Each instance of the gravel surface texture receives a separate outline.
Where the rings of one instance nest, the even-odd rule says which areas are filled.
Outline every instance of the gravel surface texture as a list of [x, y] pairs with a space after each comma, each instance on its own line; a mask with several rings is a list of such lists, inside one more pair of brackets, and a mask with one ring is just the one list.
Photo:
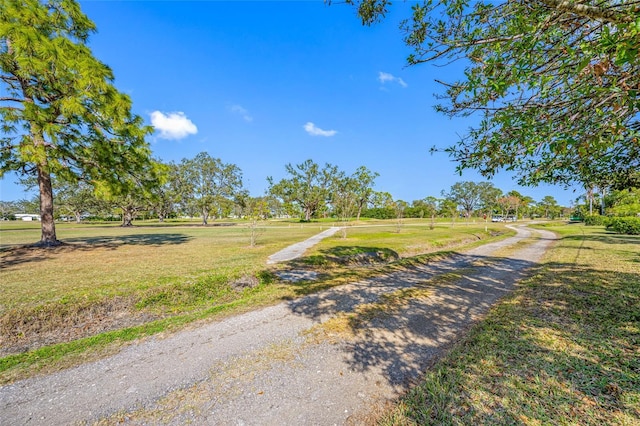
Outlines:
[[[358, 282], [167, 336], [156, 337], [126, 348], [115, 356], [43, 377], [36, 377], [0, 387], [0, 425], [125, 424], [311, 425], [366, 424], [375, 412], [402, 394], [415, 379], [521, 278], [526, 270], [537, 263], [555, 237], [553, 233], [516, 226], [517, 235], [495, 243], [490, 243], [440, 261]], [[390, 315], [375, 316], [361, 333], [349, 337], [319, 338], [309, 330], [341, 313], [351, 312], [361, 304], [375, 302], [383, 294], [415, 286], [435, 276], [456, 272], [463, 277], [438, 284], [427, 296], [413, 299]], [[528, 238], [530, 243], [513, 246], [506, 258], [491, 255]]]
[[290, 260], [300, 257], [307, 249], [313, 246], [325, 238], [331, 236], [341, 229], [340, 227], [330, 227], [330, 228], [322, 232], [311, 237], [306, 240], [288, 247], [270, 256], [267, 261], [267, 264], [273, 264]]

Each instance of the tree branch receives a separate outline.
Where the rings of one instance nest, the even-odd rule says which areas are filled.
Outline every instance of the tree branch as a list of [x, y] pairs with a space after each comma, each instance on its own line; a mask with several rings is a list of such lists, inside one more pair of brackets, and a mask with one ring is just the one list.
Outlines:
[[627, 14], [609, 9], [605, 9], [598, 7], [579, 3], [567, 0], [541, 0], [541, 2], [550, 7], [562, 11], [571, 13], [594, 20], [616, 24], [624, 24], [633, 22], [634, 18], [632, 13]]

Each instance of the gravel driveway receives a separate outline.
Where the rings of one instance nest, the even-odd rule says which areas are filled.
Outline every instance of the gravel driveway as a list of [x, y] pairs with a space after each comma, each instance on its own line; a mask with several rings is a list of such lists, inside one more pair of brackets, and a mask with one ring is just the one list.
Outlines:
[[270, 256], [267, 261], [267, 264], [272, 264], [292, 260], [299, 257], [309, 248], [313, 246], [325, 238], [331, 236], [341, 229], [340, 227], [330, 227], [330, 228], [315, 235], [302, 242], [287, 247]]
[[[36, 377], [0, 387], [0, 425], [46, 425], [83, 423], [120, 424], [311, 425], [362, 424], [367, 422], [369, 414], [403, 393], [411, 382], [497, 300], [508, 292], [527, 269], [536, 264], [554, 238], [554, 233], [516, 226], [517, 235], [496, 243], [487, 244], [441, 261], [355, 283], [164, 337], [156, 337], [126, 348], [115, 356], [43, 377]], [[395, 314], [375, 317], [362, 333], [350, 338], [316, 339], [309, 337], [308, 330], [342, 312], [350, 312], [360, 304], [376, 301], [382, 294], [414, 286], [435, 276], [452, 272], [462, 273], [462, 277], [436, 286], [428, 296], [413, 299]], [[531, 244], [517, 244], [506, 258], [491, 255], [526, 238], [531, 238]]]

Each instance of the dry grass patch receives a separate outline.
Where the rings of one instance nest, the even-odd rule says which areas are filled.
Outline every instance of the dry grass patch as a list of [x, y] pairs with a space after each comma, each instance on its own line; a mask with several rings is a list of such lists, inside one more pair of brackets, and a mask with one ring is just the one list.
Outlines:
[[[260, 247], [250, 248], [248, 230], [241, 225], [220, 227], [175, 226], [122, 228], [115, 226], [60, 224], [58, 234], [64, 245], [49, 250], [25, 246], [38, 237], [37, 224], [11, 223], [0, 228], [1, 245], [0, 252], [0, 355], [17, 354], [54, 344], [75, 341], [104, 333], [139, 326], [174, 316], [182, 316], [236, 304], [243, 300], [247, 303], [271, 303], [282, 291], [271, 287], [273, 277], [264, 269], [266, 259], [272, 252], [317, 233], [318, 226], [291, 227], [286, 224], [278, 224], [263, 234]], [[238, 288], [233, 281], [246, 275], [259, 282], [257, 288]], [[15, 363], [2, 361], [0, 368]]]

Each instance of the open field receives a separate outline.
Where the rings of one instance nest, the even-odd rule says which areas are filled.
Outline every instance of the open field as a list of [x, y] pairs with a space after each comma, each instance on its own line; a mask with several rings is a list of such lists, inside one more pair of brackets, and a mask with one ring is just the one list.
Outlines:
[[498, 305], [454, 347], [452, 351], [432, 367], [417, 386], [392, 410], [384, 415], [380, 423], [386, 425], [450, 424], [464, 425], [487, 424], [516, 424], [535, 425], [550, 424], [599, 425], [603, 424], [640, 425], [640, 237], [606, 233], [602, 227], [569, 226], [547, 227], [563, 237], [547, 255], [544, 262], [530, 279], [526, 280], [514, 294]]
[[[546, 229], [556, 232], [561, 237], [548, 252], [541, 265], [533, 270], [514, 293], [497, 305], [452, 348], [450, 352], [432, 366], [421, 381], [390, 412], [370, 414], [382, 424], [406, 425], [429, 424], [570, 424], [583, 425], [618, 424], [623, 425], [640, 424], [640, 246], [640, 237], [612, 234], [599, 227], [547, 224]], [[277, 224], [278, 241], [254, 268], [262, 283], [256, 288], [233, 292], [222, 278], [208, 289], [213, 292], [200, 299], [164, 298], [151, 303], [130, 305], [131, 315], [143, 313], [149, 317], [138, 325], [92, 335], [85, 338], [0, 358], [0, 381], [4, 383], [39, 372], [50, 371], [115, 351], [127, 342], [151, 334], [174, 329], [200, 319], [210, 320], [220, 314], [237, 312], [337, 285], [358, 277], [381, 274], [432, 258], [447, 255], [440, 250], [485, 242], [490, 238], [483, 227], [459, 225], [452, 229], [442, 222], [432, 231], [425, 222], [408, 222], [398, 234], [394, 223], [372, 222], [366, 227], [350, 227], [344, 240], [339, 233], [312, 248], [304, 258], [268, 269], [264, 262], [278, 244], [285, 245], [283, 234], [330, 224]], [[427, 287], [404, 291], [356, 313], [365, 322], [386, 314], [389, 308], [429, 294]], [[273, 273], [293, 267], [320, 272], [319, 281], [294, 283], [280, 282]], [[182, 243], [183, 250], [213, 232], [221, 242], [232, 239], [233, 227], [195, 227], [191, 239]], [[181, 227], [115, 229], [113, 238], [144, 230], [168, 234], [187, 232]], [[2, 276], [26, 266], [34, 267], [53, 259], [46, 258], [30, 264], [26, 263], [3, 267]], [[97, 238], [103, 231], [88, 226], [78, 238]], [[250, 250], [245, 242], [241, 251], [229, 241], [228, 264], [233, 264], [231, 253]], [[492, 256], [506, 256], [522, 247], [518, 244], [495, 252]], [[86, 251], [53, 253], [70, 261]], [[186, 291], [180, 284], [162, 288], [174, 295]], [[262, 234], [261, 245], [268, 245], [270, 228]], [[51, 300], [52, 305], [61, 310], [65, 303]], [[202, 274], [202, 281], [216, 272], [212, 269]], [[110, 249], [115, 258], [124, 247]], [[2, 256], [14, 252], [16, 248], [4, 248]], [[443, 284], [458, 277], [442, 276]], [[135, 297], [147, 294], [130, 288]], [[505, 231], [496, 224], [490, 231]], [[522, 246], [531, 243], [523, 239]]]
[[[116, 224], [98, 225], [59, 224], [57, 237], [66, 243], [58, 248], [46, 250], [23, 246], [39, 239], [38, 223], [0, 223], [0, 287], [0, 328], [2, 339], [0, 347], [0, 366], [5, 381], [53, 368], [61, 368], [92, 356], [115, 350], [119, 345], [150, 334], [171, 330], [197, 320], [250, 309], [343, 283], [348, 279], [372, 273], [372, 266], [400, 258], [473, 243], [506, 231], [502, 225], [490, 225], [490, 233], [484, 233], [484, 223], [470, 224], [458, 223], [452, 228], [449, 222], [438, 224], [432, 231], [427, 221], [407, 220], [398, 234], [395, 221], [362, 221], [367, 227], [350, 227], [345, 238], [340, 234], [325, 240], [310, 252], [306, 260], [269, 268], [265, 265], [267, 257], [284, 247], [303, 240], [336, 223], [330, 222], [303, 224], [292, 222], [267, 222], [261, 228], [257, 247], [249, 247], [249, 229], [242, 223], [203, 227], [188, 223], [148, 224], [131, 228], [120, 228]], [[320, 280], [312, 282], [290, 283], [277, 280], [274, 271], [290, 267], [299, 267], [321, 271]], [[234, 289], [233, 281], [243, 277], [252, 277], [255, 285]], [[353, 254], [384, 253], [365, 262]]]

